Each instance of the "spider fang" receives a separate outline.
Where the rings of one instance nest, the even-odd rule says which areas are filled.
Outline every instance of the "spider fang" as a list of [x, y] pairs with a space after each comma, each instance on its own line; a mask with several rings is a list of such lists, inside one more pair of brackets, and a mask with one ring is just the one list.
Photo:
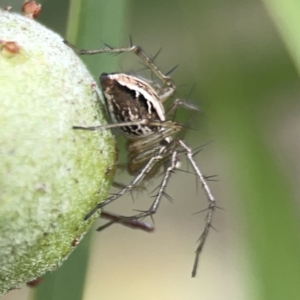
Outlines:
[[179, 106], [186, 109], [197, 110], [194, 106], [181, 99], [176, 99], [165, 111], [164, 102], [174, 94], [176, 87], [171, 78], [160, 71], [148, 55], [139, 46], [131, 46], [127, 48], [114, 48], [108, 47], [97, 50], [78, 50], [72, 45], [65, 41], [72, 49], [80, 55], [92, 55], [100, 53], [115, 53], [132, 52], [141, 58], [143, 62], [158, 78], [162, 83], [161, 87], [156, 84], [152, 84], [141, 78], [122, 73], [115, 73], [111, 74], [103, 73], [100, 77], [100, 82], [104, 96], [107, 110], [111, 124], [104, 126], [92, 126], [88, 127], [74, 126], [73, 129], [90, 130], [105, 130], [110, 129], [117, 130], [126, 138], [128, 155], [127, 168], [129, 174], [133, 176], [133, 180], [126, 186], [120, 188], [119, 192], [99, 203], [85, 216], [85, 220], [89, 219], [95, 212], [109, 204], [135, 188], [143, 181], [162, 175], [162, 180], [158, 188], [152, 204], [147, 211], [142, 211], [130, 217], [120, 217], [121, 222], [125, 223], [131, 220], [136, 221], [156, 213], [169, 181], [172, 174], [178, 167], [180, 163], [180, 157], [184, 154], [203, 187], [208, 203], [205, 225], [200, 237], [198, 246], [195, 253], [195, 258], [192, 271], [192, 277], [196, 276], [199, 258], [212, 225], [212, 218], [216, 207], [215, 200], [208, 185], [205, 177], [201, 172], [194, 159], [192, 150], [183, 140], [179, 138], [177, 133], [182, 130], [182, 126], [176, 122], [172, 121], [172, 117]]

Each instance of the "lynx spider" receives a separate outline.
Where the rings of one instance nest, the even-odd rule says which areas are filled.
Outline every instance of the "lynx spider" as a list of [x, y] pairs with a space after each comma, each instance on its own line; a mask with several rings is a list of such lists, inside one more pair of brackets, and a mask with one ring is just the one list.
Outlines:
[[89, 219], [96, 211], [117, 199], [134, 188], [143, 181], [159, 175], [162, 168], [164, 169], [164, 174], [152, 204], [147, 211], [141, 211], [137, 214], [129, 217], [121, 217], [126, 219], [135, 221], [155, 214], [162, 198], [165, 194], [166, 187], [172, 173], [178, 168], [181, 154], [185, 154], [195, 173], [201, 183], [207, 198], [208, 204], [205, 225], [200, 237], [198, 246], [195, 252], [195, 258], [192, 271], [192, 277], [196, 276], [199, 258], [212, 225], [212, 218], [216, 205], [215, 200], [207, 183], [207, 178], [202, 174], [193, 157], [193, 151], [182, 139], [172, 136], [181, 131], [183, 126], [169, 119], [179, 106], [189, 109], [195, 109], [181, 99], [175, 99], [166, 112], [163, 103], [175, 93], [176, 87], [171, 78], [161, 72], [150, 57], [138, 46], [132, 45], [126, 48], [114, 48], [107, 46], [103, 49], [93, 50], [79, 50], [69, 43], [65, 41], [78, 55], [91, 55], [103, 53], [118, 53], [131, 52], [138, 56], [143, 62], [157, 77], [163, 83], [164, 87], [155, 86], [151, 85], [141, 78], [122, 73], [100, 74], [100, 81], [106, 104], [107, 111], [111, 120], [111, 124], [104, 126], [91, 126], [87, 127], [73, 126], [74, 129], [87, 130], [102, 130], [118, 128], [127, 140], [128, 162], [127, 168], [130, 175], [135, 176], [128, 186], [121, 188], [119, 192], [109, 197], [104, 201], [98, 204], [85, 216], [85, 220]]

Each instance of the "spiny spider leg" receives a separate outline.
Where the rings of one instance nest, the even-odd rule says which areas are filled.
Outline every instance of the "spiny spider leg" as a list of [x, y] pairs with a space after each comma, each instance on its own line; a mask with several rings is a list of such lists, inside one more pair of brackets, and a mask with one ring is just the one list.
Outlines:
[[179, 162], [178, 155], [177, 151], [173, 151], [169, 166], [166, 170], [162, 181], [160, 185], [159, 190], [152, 204], [148, 210], [132, 216], [127, 217], [127, 216], [116, 215], [102, 211], [100, 217], [109, 219], [111, 221], [104, 225], [98, 228], [97, 231], [100, 231], [115, 223], [120, 223], [125, 226], [127, 226], [131, 228], [135, 228], [140, 229], [144, 231], [150, 232], [154, 230], [150, 225], [139, 220], [148, 216], [151, 216], [156, 213], [163, 195], [164, 195], [167, 184], [174, 169], [176, 169], [177, 163]]
[[153, 61], [143, 50], [140, 46], [132, 45], [131, 47], [119, 48], [115, 48], [109, 47], [101, 49], [91, 50], [78, 49], [73, 45], [68, 42], [69, 41], [64, 40], [64, 43], [74, 50], [77, 54], [82, 55], [93, 55], [103, 53], [118, 53], [129, 52], [133, 53], [139, 57], [141, 58], [141, 59], [158, 78], [168, 87], [168, 89], [163, 95], [159, 95], [162, 101], [169, 98], [175, 92], [176, 88], [176, 87], [171, 78], [171, 77], [164, 75], [158, 68]]
[[215, 209], [215, 203], [209, 203], [208, 210], [208, 212], [206, 216], [206, 220], [204, 229], [199, 239], [199, 244], [195, 252], [195, 258], [192, 271], [192, 277], [196, 277], [198, 265], [199, 263], [199, 258], [202, 251], [207, 237], [209, 233], [209, 229], [211, 228], [212, 220], [213, 213]]
[[[207, 181], [194, 160], [192, 151], [182, 140], [178, 140], [173, 143], [178, 143], [183, 149], [186, 155], [188, 160], [192, 166], [198, 177], [203, 187], [208, 200], [209, 204], [207, 208], [207, 213], [205, 222], [205, 226], [200, 236], [199, 240], [199, 244], [195, 252], [195, 258], [192, 271], [192, 277], [195, 277], [196, 275], [199, 262], [199, 258], [204, 246], [207, 237], [212, 226], [212, 219], [214, 211], [216, 207], [215, 200], [206, 181]], [[177, 163], [179, 162], [178, 155], [178, 151], [174, 150], [171, 158], [169, 167], [165, 171], [164, 177], [154, 201], [150, 207], [148, 211], [143, 212], [127, 218], [137, 220], [155, 214], [157, 210], [165, 190], [168, 182], [173, 171], [177, 168]]]
[[155, 199], [150, 207], [147, 211], [143, 211], [138, 214], [132, 216], [126, 217], [123, 218], [128, 219], [134, 219], [136, 220], [147, 217], [147, 216], [151, 216], [156, 213], [162, 198], [164, 195], [166, 187], [172, 173], [177, 167], [179, 160], [177, 150], [173, 151], [173, 152], [171, 157], [169, 166], [166, 168], [164, 176], [159, 188], [157, 195], [156, 194]]
[[144, 178], [151, 170], [156, 164], [156, 163], [164, 158], [160, 154], [156, 156], [152, 157], [149, 161], [136, 177], [133, 180], [129, 185], [124, 188], [114, 195], [108, 198], [104, 201], [98, 204], [85, 216], [84, 220], [86, 220], [90, 218], [97, 210], [103, 207], [117, 199], [132, 189], [141, 182]]
[[202, 184], [208, 200], [211, 203], [215, 204], [215, 200], [207, 183], [204, 177], [193, 158], [193, 154], [191, 148], [186, 145], [186, 143], [181, 140], [178, 140], [178, 141], [180, 145], [185, 151], [187, 157], [195, 171], [199, 178]]
[[195, 277], [197, 272], [198, 262], [199, 264], [199, 258], [204, 246], [207, 237], [209, 233], [209, 231], [212, 225], [212, 221], [213, 213], [215, 209], [216, 205], [215, 200], [207, 183], [205, 179], [205, 178], [201, 172], [194, 159], [193, 158], [193, 154], [191, 148], [189, 148], [182, 140], [178, 140], [179, 143], [184, 150], [188, 160], [191, 164], [193, 168], [201, 182], [209, 203], [207, 210], [208, 211], [206, 217], [205, 226], [199, 240], [199, 244], [195, 252], [195, 258], [192, 271], [192, 277]]
[[[181, 140], [175, 140], [174, 143], [178, 143], [182, 148], [197, 175], [203, 187], [208, 200], [209, 204], [207, 208], [207, 212], [205, 224], [203, 231], [200, 236], [199, 240], [199, 244], [195, 252], [195, 258], [192, 271], [192, 277], [195, 277], [196, 275], [199, 262], [199, 258], [204, 246], [207, 237], [212, 224], [212, 219], [215, 208], [216, 207], [215, 200], [212, 194], [204, 176], [197, 165], [193, 158], [193, 154], [191, 149]], [[151, 216], [156, 213], [169, 180], [172, 173], [177, 167], [179, 160], [178, 155], [178, 151], [174, 150], [171, 157], [169, 165], [166, 170], [158, 192], [152, 204], [148, 210], [129, 217], [119, 216], [120, 222], [133, 221], [137, 221], [148, 216]], [[135, 184], [138, 184], [133, 182], [138, 178], [134, 178], [136, 179], [127, 187], [122, 190], [117, 194], [109, 198], [105, 201], [100, 204], [99, 207], [100, 208], [109, 203], [115, 200], [131, 189], [132, 189]], [[148, 165], [141, 171], [147, 171], [145, 173], [144, 177], [147, 174], [155, 164], [155, 163], [150, 167], [150, 169]], [[108, 199], [110, 202], [105, 203]], [[142, 181], [142, 178], [138, 179]], [[145, 170], [147, 167], [148, 171]]]

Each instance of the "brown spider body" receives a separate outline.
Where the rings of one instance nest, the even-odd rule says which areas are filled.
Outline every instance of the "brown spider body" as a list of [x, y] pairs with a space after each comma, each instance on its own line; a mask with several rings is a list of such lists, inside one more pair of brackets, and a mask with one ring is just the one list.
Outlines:
[[[127, 140], [127, 144], [126, 148], [128, 152], [127, 170], [130, 175], [137, 175], [145, 166], [151, 157], [158, 155], [167, 155], [168, 148], [172, 142], [170, 135], [174, 134], [181, 129], [180, 125], [170, 121], [169, 122], [170, 127], [172, 122], [172, 128], [164, 128], [163, 123], [165, 120], [165, 111], [155, 90], [148, 84], [144, 81], [136, 77], [125, 74], [108, 74], [104, 73], [100, 75], [100, 82], [104, 96], [109, 116], [111, 121], [116, 124], [127, 122], [144, 122], [145, 124], [132, 125], [120, 127], [120, 130]], [[145, 179], [150, 179], [162, 173], [162, 168], [169, 161], [165, 160], [153, 167], [151, 171], [145, 175]], [[161, 122], [162, 126], [151, 126], [151, 122]]]
[[[166, 112], [163, 103], [174, 94], [176, 87], [170, 77], [163, 74], [139, 46], [133, 46], [126, 48], [107, 48], [96, 50], [78, 50], [66, 42], [74, 50], [81, 55], [87, 54], [132, 52], [137, 55], [162, 82], [163, 88], [154, 83], [153, 87], [144, 80], [135, 76], [119, 73], [110, 74], [104, 73], [100, 76], [100, 82], [104, 96], [107, 110], [111, 123], [106, 126], [93, 126], [87, 127], [73, 126], [74, 129], [87, 130], [104, 130], [108, 129], [119, 130], [127, 140], [128, 161], [127, 166], [128, 173], [134, 177], [127, 186], [121, 186], [119, 191], [98, 204], [84, 217], [85, 221], [89, 218], [98, 210], [109, 204], [135, 188], [142, 182], [158, 175], [163, 175], [152, 204], [149, 209], [129, 217], [117, 216], [117, 222], [129, 224], [130, 220], [135, 222], [141, 219], [156, 213], [162, 198], [166, 195], [165, 190], [172, 174], [179, 167], [180, 156], [185, 155], [201, 184], [205, 192], [208, 203], [205, 226], [200, 237], [192, 272], [192, 277], [196, 275], [199, 258], [211, 226], [213, 213], [216, 207], [215, 200], [205, 178], [194, 159], [192, 149], [182, 140], [175, 136], [182, 128], [180, 124], [170, 120], [178, 107], [195, 110], [195, 107], [180, 99], [175, 99]], [[116, 222], [115, 216], [110, 216], [111, 222]]]

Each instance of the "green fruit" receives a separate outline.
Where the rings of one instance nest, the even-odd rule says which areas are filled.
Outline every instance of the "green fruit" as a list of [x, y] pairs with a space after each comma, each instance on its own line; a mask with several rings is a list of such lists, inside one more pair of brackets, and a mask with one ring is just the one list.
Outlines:
[[109, 131], [83, 131], [71, 129], [74, 124], [84, 126], [100, 124], [106, 124], [103, 114], [103, 104], [99, 98], [99, 91], [96, 87], [93, 79], [77, 56], [63, 42], [61, 37], [32, 20], [6, 11], [0, 11], [0, 198], [0, 294], [27, 282], [61, 265], [75, 247], [74, 241], [83, 236], [89, 228], [96, 215], [86, 222], [83, 217], [99, 202], [107, 196], [113, 174], [116, 153], [114, 140]]

